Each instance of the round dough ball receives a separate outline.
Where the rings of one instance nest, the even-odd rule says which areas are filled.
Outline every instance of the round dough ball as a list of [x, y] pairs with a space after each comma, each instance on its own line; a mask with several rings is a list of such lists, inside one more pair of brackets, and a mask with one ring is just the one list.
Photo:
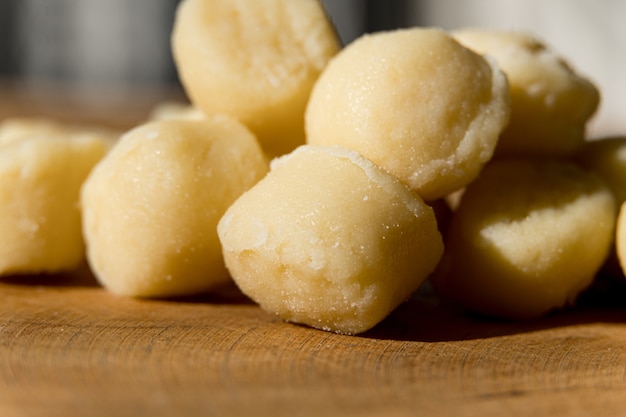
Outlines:
[[38, 123], [28, 123], [24, 122], [23, 129], [9, 130], [0, 129], [0, 234], [2, 241], [0, 248], [0, 275], [50, 273], [75, 270], [84, 259], [85, 251], [81, 228], [81, 216], [79, 208], [79, 189], [93, 167], [106, 153], [109, 145], [107, 141], [95, 135], [73, 135], [59, 129], [48, 129]]
[[306, 145], [272, 162], [272, 172], [230, 206], [217, 226], [227, 266], [234, 280], [244, 293], [260, 304], [262, 308], [286, 320], [338, 333], [353, 334], [364, 332], [382, 320], [397, 306], [408, 298], [434, 268], [443, 252], [442, 241], [432, 209], [398, 180], [353, 151], [341, 148]]
[[415, 28], [365, 35], [350, 44], [331, 61], [320, 77], [313, 90], [306, 113], [307, 143], [325, 145], [338, 145], [353, 149], [398, 177], [419, 193], [426, 200], [436, 200], [472, 181], [492, 155], [498, 136], [508, 120], [509, 109], [507, 80], [497, 67], [482, 57], [462, 46], [441, 30], [426, 28]]
[[225, 113], [238, 118], [254, 132], [267, 153], [273, 156], [289, 152], [304, 142], [304, 110], [313, 84], [328, 61], [340, 49], [340, 42], [320, 2], [316, 0], [185, 0], [179, 5], [172, 34], [172, 46], [174, 57], [181, 80], [192, 103], [208, 114]]
[[160, 102], [152, 110], [149, 116], [149, 121], [162, 120], [203, 120], [207, 117], [201, 110], [192, 105], [178, 102]]
[[622, 277], [626, 275], [626, 202], [621, 204], [618, 214], [616, 226], [615, 241], [615, 248], [617, 263], [621, 269], [622, 273]]
[[101, 126], [82, 125], [63, 123], [53, 119], [34, 117], [15, 117], [3, 119], [0, 123], [0, 145], [6, 144], [10, 142], [37, 137], [44, 140], [49, 137], [54, 138], [66, 138], [81, 139], [101, 141], [109, 148], [115, 144], [121, 133], [114, 129]]
[[21, 118], [10, 118], [0, 121], [0, 146], [15, 141], [36, 137], [54, 136], [58, 137], [68, 133], [59, 123], [48, 119], [40, 118]]
[[616, 136], [614, 137], [607, 137], [589, 141], [584, 144], [576, 156], [576, 161], [585, 168], [595, 173], [601, 177], [611, 189], [615, 197], [618, 209], [626, 199], [626, 136]]
[[164, 297], [202, 292], [229, 279], [221, 254], [216, 225], [226, 208], [243, 192], [265, 175], [269, 168], [260, 148], [253, 135], [235, 119], [220, 116], [209, 118], [205, 121], [153, 121], [140, 126], [125, 134], [117, 145], [96, 167], [85, 183], [82, 190], [83, 224], [89, 262], [98, 280], [108, 289], [117, 294], [140, 297]]
[[498, 160], [486, 166], [477, 180], [467, 187], [453, 218], [446, 239], [446, 253], [433, 280], [436, 288], [473, 310], [495, 316], [516, 319], [535, 318], [573, 303], [581, 292], [590, 285], [607, 256], [612, 244], [615, 215], [614, 199], [610, 191], [600, 179], [572, 163], [543, 160]]
[[515, 32], [471, 28], [454, 32], [453, 36], [464, 45], [494, 58], [509, 80], [511, 99], [511, 120], [501, 137], [495, 152], [495, 156], [545, 156], [560, 157], [569, 155], [582, 145], [585, 137], [586, 123], [595, 112], [599, 104], [600, 96], [598, 89], [588, 80], [576, 73], [572, 67], [561, 57], [536, 38], [528, 34]]
[[[615, 198], [616, 207], [617, 211], [626, 200], [626, 137], [622, 136], [615, 136], [596, 139], [586, 142], [579, 151], [576, 156], [575, 161], [588, 170], [593, 172], [603, 179], [612, 191]], [[611, 278], [620, 281], [624, 280], [625, 275], [614, 244], [614, 246], [604, 266], [602, 272], [602, 277]]]

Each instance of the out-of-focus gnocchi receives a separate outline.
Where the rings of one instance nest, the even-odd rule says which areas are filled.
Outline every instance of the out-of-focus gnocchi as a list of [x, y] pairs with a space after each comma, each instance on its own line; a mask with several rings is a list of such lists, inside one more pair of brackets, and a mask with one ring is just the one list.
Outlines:
[[84, 259], [84, 245], [81, 227], [81, 215], [79, 205], [79, 189], [93, 167], [106, 153], [115, 139], [112, 132], [73, 128], [54, 121], [24, 118], [20, 119], [7, 119], [0, 123], [0, 235], [2, 239], [0, 246], [0, 275], [18, 275], [70, 271], [78, 267]]

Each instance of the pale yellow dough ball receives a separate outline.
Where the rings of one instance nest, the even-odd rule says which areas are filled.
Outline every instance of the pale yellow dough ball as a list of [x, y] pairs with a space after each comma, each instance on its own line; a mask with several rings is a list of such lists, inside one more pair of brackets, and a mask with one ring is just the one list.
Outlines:
[[207, 117], [202, 111], [195, 106], [187, 103], [175, 102], [166, 101], [156, 104], [150, 113], [149, 117], [149, 121], [164, 120], [203, 120]]
[[455, 38], [468, 47], [494, 58], [508, 77], [511, 95], [511, 119], [509, 125], [502, 135], [495, 153], [496, 156], [545, 156], [560, 157], [569, 155], [583, 144], [587, 122], [597, 109], [600, 99], [599, 91], [590, 81], [578, 73], [558, 54], [535, 37], [527, 33], [470, 28], [454, 32]]
[[179, 6], [172, 35], [172, 46], [174, 57], [181, 80], [192, 103], [207, 114], [226, 113], [239, 119], [255, 133], [267, 153], [273, 156], [289, 152], [304, 142], [304, 110], [313, 84], [328, 61], [340, 49], [340, 42], [320, 2], [315, 0], [185, 0]]
[[[578, 152], [574, 160], [583, 167], [595, 173], [604, 180], [611, 190], [615, 198], [616, 208], [618, 211], [626, 199], [626, 136], [614, 136], [612, 137], [604, 137], [588, 141], [581, 148]], [[603, 268], [603, 276], [608, 277], [613, 277], [619, 280], [624, 280], [624, 271], [616, 252], [616, 244], [613, 249]]]
[[464, 47], [441, 30], [429, 28], [414, 28], [365, 35], [347, 46], [329, 64], [314, 87], [306, 113], [307, 143], [325, 145], [339, 145], [355, 150], [401, 179], [428, 201], [438, 199], [472, 181], [491, 156], [500, 133], [508, 121], [509, 108], [507, 79], [494, 64]]
[[583, 290], [590, 285], [611, 249], [615, 219], [614, 199], [608, 188], [599, 178], [571, 163], [545, 160], [503, 160], [492, 162], [486, 166], [477, 180], [468, 186], [453, 217], [446, 239], [446, 253], [433, 279], [436, 288], [473, 310], [495, 316], [516, 319], [536, 318], [549, 312], [572, 304]]
[[244, 293], [260, 304], [262, 308], [288, 321], [343, 334], [361, 333], [375, 326], [414, 291], [434, 268], [442, 253], [442, 241], [432, 209], [395, 178], [355, 152], [343, 148], [306, 145], [273, 162], [271, 172], [232, 205], [219, 222], [218, 230], [227, 266], [234, 280]]
[[216, 229], [217, 222], [229, 205], [243, 192], [265, 175], [268, 165], [254, 136], [242, 125], [233, 119], [221, 116], [208, 118], [204, 121], [184, 121], [178, 120], [149, 122], [134, 129], [124, 135], [116, 146], [94, 169], [82, 188], [83, 224], [89, 263], [99, 281], [108, 289], [117, 294], [140, 297], [164, 297], [202, 292], [229, 280], [222, 257]]
[[615, 136], [611, 137], [605, 137], [585, 142], [577, 154], [575, 160], [583, 167], [595, 173], [601, 177], [611, 189], [616, 199], [616, 203], [618, 207], [626, 200], [626, 136]]
[[108, 140], [97, 134], [73, 134], [53, 122], [25, 119], [4, 121], [0, 127], [0, 275], [51, 273], [75, 270], [84, 259], [85, 251], [81, 228], [81, 215], [79, 207], [79, 189], [92, 168], [105, 154], [110, 146]]
[[109, 148], [115, 144], [121, 133], [117, 129], [96, 125], [86, 125], [62, 122], [54, 119], [39, 117], [13, 117], [4, 119], [0, 123], [0, 145], [6, 144], [10, 142], [37, 137], [44, 140], [46, 137], [59, 138], [64, 137], [85, 140], [94, 140], [103, 142]]
[[626, 202], [623, 202], [619, 210], [616, 224], [615, 243], [615, 253], [617, 261], [618, 266], [621, 268], [622, 276], [626, 275]]

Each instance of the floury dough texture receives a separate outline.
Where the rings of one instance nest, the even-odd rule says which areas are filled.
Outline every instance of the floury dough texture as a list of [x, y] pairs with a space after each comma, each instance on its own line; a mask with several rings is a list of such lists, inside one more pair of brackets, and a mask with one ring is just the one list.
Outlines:
[[219, 223], [218, 230], [227, 266], [234, 280], [244, 293], [260, 304], [263, 309], [289, 321], [343, 334], [354, 334], [366, 331], [382, 320], [417, 288], [434, 268], [442, 253], [442, 241], [432, 209], [398, 180], [355, 152], [343, 148], [306, 145], [272, 162], [272, 170], [265, 178], [243, 195], [228, 209]]
[[446, 253], [432, 281], [437, 289], [473, 310], [495, 316], [513, 319], [537, 318], [551, 311], [572, 305], [580, 294], [590, 285], [611, 250], [616, 211], [612, 193], [599, 178], [569, 162], [546, 160], [497, 160], [485, 167], [478, 179], [467, 187], [453, 218], [446, 237]]
[[0, 245], [0, 275], [15, 275], [62, 272], [76, 270], [84, 259], [85, 251], [81, 228], [81, 215], [79, 207], [79, 189], [93, 167], [107, 153], [112, 139], [106, 134], [101, 134], [95, 131], [69, 129], [61, 124], [39, 119], [6, 119], [0, 125], [0, 234], [2, 241]]
[[582, 145], [585, 139], [585, 131], [587, 122], [597, 109], [600, 99], [599, 91], [590, 81], [577, 73], [564, 59], [538, 39], [526, 33], [470, 28], [454, 32], [454, 37], [468, 47], [494, 58], [509, 80], [511, 96], [511, 119], [507, 129], [503, 132], [495, 152], [495, 156], [542, 156], [561, 157], [570, 155]]
[[163, 297], [199, 293], [229, 280], [222, 257], [216, 229], [217, 222], [229, 205], [243, 192], [265, 175], [269, 167], [253, 134], [236, 120], [224, 116], [215, 116], [202, 121], [171, 120], [150, 122], [134, 129], [124, 135], [114, 149], [96, 166], [83, 187], [81, 200], [84, 213], [83, 226], [87, 247], [88, 261], [98, 280], [108, 289], [117, 294], [140, 297]]
[[436, 200], [464, 186], [473, 180], [486, 162], [490, 160], [500, 133], [508, 122], [509, 112], [509, 92], [506, 78], [494, 63], [462, 46], [442, 30], [428, 28], [414, 28], [365, 35], [348, 45], [329, 63], [315, 85], [306, 112], [305, 119], [308, 144], [339, 145], [355, 150], [404, 181], [426, 200]]
[[328, 61], [340, 48], [339, 39], [319, 0], [185, 0], [179, 6], [172, 35], [172, 50], [180, 78], [191, 101], [206, 114], [225, 113], [239, 119], [255, 133], [266, 152], [273, 156], [287, 153], [304, 142], [304, 111], [313, 84]]

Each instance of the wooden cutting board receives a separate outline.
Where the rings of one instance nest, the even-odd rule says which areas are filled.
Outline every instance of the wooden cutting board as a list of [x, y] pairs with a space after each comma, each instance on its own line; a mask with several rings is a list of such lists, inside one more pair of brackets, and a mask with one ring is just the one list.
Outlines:
[[473, 316], [422, 291], [370, 332], [359, 336], [343, 336], [285, 323], [259, 309], [231, 285], [204, 297], [173, 300], [136, 300], [117, 297], [100, 288], [87, 272], [77, 276], [17, 278], [0, 282], [0, 415], [5, 416], [280, 416], [477, 416], [496, 415], [574, 416], [623, 415], [626, 402], [626, 305], [614, 294], [604, 305], [588, 302], [570, 311], [527, 323], [510, 323]]
[[[8, 278], [0, 280], [0, 416], [270, 416], [522, 416], [623, 416], [626, 405], [626, 291], [620, 286], [591, 293], [574, 309], [531, 322], [510, 323], [472, 315], [434, 296], [425, 288], [369, 333], [357, 336], [342, 336], [282, 322], [248, 300], [232, 285], [202, 297], [171, 300], [136, 300], [113, 296], [98, 285], [87, 269], [73, 275]], [[152, 96], [141, 103], [105, 100], [90, 113], [69, 99], [62, 106], [57, 92], [35, 97], [0, 85], [0, 116], [44, 115], [67, 120], [110, 121], [125, 128], [146, 117], [152, 105], [167, 96]]]

